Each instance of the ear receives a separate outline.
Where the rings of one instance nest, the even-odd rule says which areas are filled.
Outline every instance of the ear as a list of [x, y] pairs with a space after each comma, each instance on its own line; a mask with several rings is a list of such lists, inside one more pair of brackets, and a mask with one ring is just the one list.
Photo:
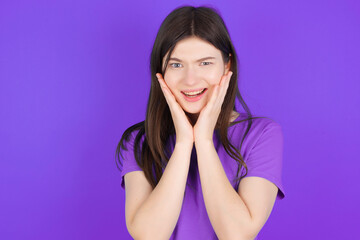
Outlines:
[[231, 54], [229, 54], [229, 59], [228, 63], [225, 64], [225, 74], [226, 74], [230, 71], [231, 65]]

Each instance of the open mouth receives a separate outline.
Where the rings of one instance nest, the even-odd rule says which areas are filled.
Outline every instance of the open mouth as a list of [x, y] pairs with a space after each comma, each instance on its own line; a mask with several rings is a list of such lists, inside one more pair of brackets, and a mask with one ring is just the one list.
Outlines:
[[199, 96], [203, 94], [207, 89], [208, 88], [205, 88], [199, 91], [189, 93], [191, 92], [182, 92], [182, 94], [189, 98], [194, 98]]
[[189, 92], [182, 92], [183, 95], [185, 100], [188, 102], [196, 102], [200, 100], [206, 93], [207, 92], [207, 88], [202, 89], [201, 91], [201, 89], [197, 91]]

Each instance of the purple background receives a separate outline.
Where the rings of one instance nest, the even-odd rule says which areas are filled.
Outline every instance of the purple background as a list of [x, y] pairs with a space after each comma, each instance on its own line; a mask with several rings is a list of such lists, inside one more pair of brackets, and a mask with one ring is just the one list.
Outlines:
[[285, 139], [283, 181], [287, 195], [285, 199], [277, 202], [269, 219], [259, 235], [260, 239], [350, 239], [359, 236], [360, 200], [359, 180], [360, 172], [359, 153], [360, 119], [360, 6], [357, 0], [322, 1], [318, 0], [294, 1], [180, 1], [86, 1], [4, 1], [0, 2], [0, 81], [0, 239], [131, 239], [126, 230], [124, 206], [125, 195], [120, 186], [120, 175], [116, 167], [114, 158], [115, 148], [124, 130], [131, 125], [144, 119], [149, 87], [149, 56], [156, 32], [165, 16], [177, 6], [185, 4], [210, 4], [219, 9], [228, 27], [240, 60], [240, 91], [253, 113], [271, 117], [282, 125]]

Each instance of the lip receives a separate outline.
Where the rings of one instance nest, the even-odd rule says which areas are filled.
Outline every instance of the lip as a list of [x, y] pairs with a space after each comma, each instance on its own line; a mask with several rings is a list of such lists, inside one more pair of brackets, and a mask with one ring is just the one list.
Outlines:
[[193, 92], [202, 90], [205, 88], [199, 88], [197, 89], [188, 89], [181, 91], [184, 92]]
[[[208, 89], [206, 87], [205, 90], [202, 94], [195, 97], [190, 97], [186, 96], [182, 91], [182, 94], [184, 97], [186, 101], [190, 102], [194, 102], [198, 101], [204, 96]], [[205, 88], [199, 88], [201, 89], [193, 90], [190, 91], [189, 92], [194, 91], [198, 91], [203, 89]], [[187, 91], [184, 92], [188, 92], [188, 91]]]

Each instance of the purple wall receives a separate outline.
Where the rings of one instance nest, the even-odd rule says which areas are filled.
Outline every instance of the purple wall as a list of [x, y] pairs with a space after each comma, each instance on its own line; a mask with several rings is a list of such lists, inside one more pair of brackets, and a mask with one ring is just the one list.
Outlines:
[[[126, 230], [124, 206], [125, 197], [114, 158], [115, 148], [122, 133], [128, 126], [144, 119], [149, 86], [149, 56], [156, 32], [165, 16], [180, 4], [167, 1], [59, 1], [4, 1], [0, 5], [0, 239], [131, 239]], [[183, 5], [211, 3], [220, 10], [228, 27], [240, 59], [240, 90], [253, 113], [271, 117], [283, 126], [285, 141], [283, 180], [287, 194], [285, 200], [277, 201], [268, 221], [259, 235], [263, 239], [290, 239], [294, 240], [313, 239], [350, 239], [360, 234], [358, 223], [360, 216], [360, 189], [357, 184], [360, 174], [359, 152], [360, 118], [360, 6], [357, 0], [322, 1], [318, 0], [294, 1], [182, 1]]]

